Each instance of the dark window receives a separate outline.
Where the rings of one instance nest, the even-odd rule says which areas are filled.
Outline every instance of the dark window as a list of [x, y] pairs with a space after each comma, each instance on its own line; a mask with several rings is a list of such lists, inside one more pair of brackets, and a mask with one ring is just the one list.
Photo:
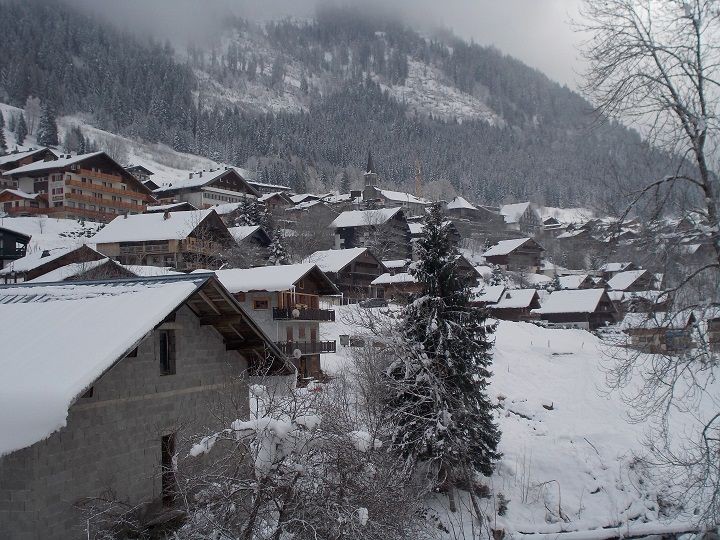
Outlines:
[[253, 305], [253, 309], [258, 310], [270, 309], [269, 308], [269, 300], [267, 299], [255, 299]]
[[167, 435], [161, 437], [161, 463], [162, 501], [164, 506], [171, 506], [175, 499], [176, 489], [173, 463], [173, 459], [175, 455], [176, 445], [175, 433]]
[[160, 346], [160, 367], [161, 375], [170, 375], [176, 373], [175, 350], [175, 334], [174, 330], [162, 330], [159, 332]]

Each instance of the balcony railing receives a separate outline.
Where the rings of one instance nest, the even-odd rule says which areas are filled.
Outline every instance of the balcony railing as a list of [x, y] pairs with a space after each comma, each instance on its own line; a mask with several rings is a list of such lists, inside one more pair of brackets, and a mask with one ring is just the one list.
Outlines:
[[276, 342], [276, 344], [283, 353], [291, 357], [293, 356], [295, 350], [300, 350], [302, 355], [309, 355], [331, 353], [336, 353], [336, 342], [332, 340], [330, 341], [317, 341], [295, 342]]
[[335, 321], [335, 314], [334, 310], [311, 308], [281, 308], [273, 307], [273, 320], [291, 320], [314, 321]]

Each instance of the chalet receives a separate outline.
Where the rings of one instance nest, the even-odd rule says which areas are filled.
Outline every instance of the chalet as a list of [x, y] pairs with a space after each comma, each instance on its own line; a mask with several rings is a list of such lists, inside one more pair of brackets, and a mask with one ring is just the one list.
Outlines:
[[560, 289], [589, 289], [596, 288], [596, 282], [587, 274], [572, 274], [570, 275], [560, 276], [558, 279], [560, 285]]
[[267, 193], [263, 193], [258, 200], [263, 203], [272, 214], [281, 214], [286, 209], [294, 205], [294, 203], [288, 194], [282, 191], [276, 191], [278, 192]]
[[412, 295], [417, 294], [422, 291], [422, 286], [412, 274], [407, 272], [394, 273], [396, 274], [384, 273], [370, 283], [375, 290], [377, 298], [382, 298], [391, 299], [397, 302], [407, 302]]
[[404, 212], [401, 208], [382, 208], [384, 209], [344, 211], [328, 226], [335, 232], [335, 249], [343, 249], [359, 247], [369, 247], [375, 255], [382, 259], [387, 258], [407, 258], [411, 255], [410, 248], [410, 230]]
[[217, 268], [222, 264], [221, 255], [224, 249], [234, 244], [235, 240], [216, 212], [212, 209], [187, 212], [172, 212], [144, 214], [118, 217], [97, 233], [92, 239], [101, 253], [117, 260], [122, 264], [155, 265], [186, 271], [201, 268]]
[[445, 206], [445, 212], [447, 216], [462, 219], [470, 219], [475, 220], [481, 218], [481, 212], [479, 208], [473, 205], [464, 198], [460, 196], [457, 196]]
[[134, 176], [139, 180], [144, 183], [148, 181], [150, 177], [154, 175], [154, 172], [141, 165], [132, 165], [124, 168], [125, 170]]
[[613, 262], [603, 264], [598, 270], [599, 274], [605, 281], [609, 281], [616, 273], [634, 270], [638, 268], [631, 262]]
[[79, 245], [43, 250], [37, 250], [14, 261], [0, 271], [0, 275], [6, 283], [32, 280], [70, 264], [78, 264], [89, 263], [105, 259], [103, 255], [87, 245]]
[[608, 287], [613, 290], [618, 291], [642, 291], [656, 289], [658, 284], [658, 280], [657, 276], [646, 270], [640, 269], [619, 272], [614, 274], [612, 278], [608, 280]]
[[320, 355], [336, 352], [335, 340], [321, 340], [320, 322], [335, 321], [335, 311], [321, 307], [321, 297], [339, 295], [340, 291], [315, 264], [296, 264], [290, 265], [221, 270], [215, 272], [218, 278], [262, 330], [275, 339], [276, 346], [293, 360], [301, 381], [322, 378]]
[[210, 402], [233, 410], [239, 419], [249, 417], [248, 376], [257, 373], [292, 375], [295, 369], [211, 273], [194, 275], [122, 280], [4, 286], [0, 288], [0, 325], [3, 329], [3, 353], [0, 357], [0, 479], [0, 520], [3, 538], [63, 540], [88, 536], [86, 517], [77, 507], [81, 501], [110, 494], [149, 518], [172, 508], [176, 493], [173, 461], [188, 455], [191, 436], [228, 427], [218, 420]]
[[692, 338], [691, 333], [693, 325], [696, 321], [694, 314], [689, 309], [673, 314], [665, 312], [639, 313], [629, 313], [624, 317], [619, 326], [629, 337], [629, 345], [644, 352], [653, 353], [677, 353], [688, 349], [692, 344]]
[[48, 201], [47, 194], [43, 193], [39, 193], [29, 194], [19, 190], [13, 189], [5, 189], [0, 192], [0, 210], [5, 213], [11, 216], [28, 216], [37, 215], [41, 209], [48, 209]]
[[[418, 217], [408, 219], [408, 226], [410, 230], [411, 241], [414, 241], [418, 239], [422, 236], [424, 225], [422, 218]], [[457, 246], [461, 240], [461, 236], [454, 222], [450, 220], [446, 220], [444, 224], [447, 228], [452, 243]]]
[[584, 290], [562, 290], [552, 292], [542, 304], [541, 308], [534, 310], [535, 314], [539, 315], [542, 320], [548, 321], [551, 325], [573, 327], [594, 330], [602, 326], [614, 323], [617, 317], [617, 311], [615, 306], [604, 289], [586, 289]]
[[225, 167], [216, 170], [192, 172], [188, 174], [188, 178], [178, 179], [160, 187], [153, 192], [161, 203], [169, 203], [182, 201], [187, 202], [200, 209], [205, 209], [222, 203], [238, 203], [249, 197], [255, 198], [260, 196], [259, 192], [247, 182], [240, 169]]
[[49, 207], [33, 209], [32, 214], [48, 214], [58, 218], [85, 219], [107, 223], [119, 214], [135, 214], [144, 212], [147, 204], [155, 202], [151, 191], [103, 151], [75, 156], [62, 155], [56, 160], [35, 162], [7, 171], [4, 175], [16, 181], [19, 190], [32, 194], [46, 194]]
[[309, 193], [303, 193], [290, 195], [288, 197], [291, 201], [293, 205], [305, 203], [313, 201], [321, 201], [323, 198], [323, 196], [317, 194]]
[[318, 227], [327, 229], [328, 225], [334, 221], [339, 215], [335, 208], [319, 200], [308, 200], [285, 208], [283, 218], [289, 222], [310, 221]]
[[638, 313], [646, 313], [662, 311], [666, 311], [670, 305], [671, 295], [668, 291], [654, 290], [647, 291], [612, 291], [616, 293], [620, 292], [618, 301], [614, 301], [620, 312], [625, 313], [635, 312]]
[[409, 259], [394, 259], [392, 260], [383, 260], [382, 263], [389, 273], [393, 275], [397, 273], [403, 272], [407, 272], [409, 266], [412, 261]]
[[137, 277], [137, 274], [109, 258], [102, 258], [102, 259], [85, 262], [67, 264], [26, 282], [31, 283], [45, 283], [67, 281], [105, 280], [129, 278]]
[[531, 311], [540, 308], [540, 299], [537, 289], [506, 289], [500, 295], [499, 299], [495, 302], [487, 302], [486, 305], [492, 316], [498, 319], [514, 321], [522, 321], [537, 318]]
[[37, 149], [32, 149], [22, 152], [13, 152], [0, 156], [0, 188], [6, 187], [11, 188], [17, 188], [17, 180], [5, 176], [5, 172], [39, 161], [49, 161], [57, 159], [57, 156], [51, 149], [42, 147]]
[[31, 236], [12, 229], [0, 226], [0, 271], [1, 271], [17, 260], [25, 256], [27, 250], [27, 246], [30, 241]]
[[542, 229], [543, 223], [539, 213], [535, 205], [529, 201], [522, 203], [508, 204], [500, 207], [500, 213], [504, 218], [505, 223], [508, 228], [516, 230], [526, 234], [534, 235]]
[[358, 299], [362, 299], [372, 296], [372, 290], [371, 283], [377, 278], [388, 271], [384, 264], [374, 256], [368, 248], [361, 247], [348, 249], [316, 251], [302, 262], [316, 264], [337, 286], [344, 298], [354, 302]]
[[198, 208], [188, 202], [182, 201], [182, 202], [154, 205], [150, 205], [146, 208], [145, 213], [155, 213], [176, 212], [191, 211], [198, 210]]
[[270, 237], [267, 233], [261, 226], [257, 225], [251, 226], [239, 226], [227, 228], [228, 230], [238, 245], [243, 246], [250, 246], [262, 249], [265, 249], [269, 247], [272, 241]]
[[542, 262], [542, 255], [544, 248], [534, 240], [530, 238], [521, 238], [517, 239], [500, 241], [483, 254], [487, 262], [500, 266], [507, 270], [526, 270], [532, 272], [536, 272], [540, 269]]

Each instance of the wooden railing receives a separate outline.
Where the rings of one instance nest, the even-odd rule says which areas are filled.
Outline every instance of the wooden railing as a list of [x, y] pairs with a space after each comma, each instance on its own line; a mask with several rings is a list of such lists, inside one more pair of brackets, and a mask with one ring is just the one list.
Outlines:
[[300, 350], [302, 355], [309, 355], [331, 353], [336, 353], [336, 342], [332, 340], [325, 341], [287, 342], [276, 342], [276, 344], [281, 351], [288, 356], [292, 357], [295, 350]]
[[335, 321], [335, 314], [334, 310], [314, 308], [283, 308], [273, 307], [273, 320], [292, 320], [315, 321]]
[[77, 187], [82, 189], [98, 191], [106, 193], [118, 195], [130, 198], [134, 198], [148, 202], [154, 202], [157, 200], [150, 195], [145, 194], [128, 189], [124, 190], [102, 185], [103, 184], [92, 183], [91, 181], [85, 182], [70, 178], [65, 180], [65, 184], [68, 186]]
[[137, 205], [107, 198], [97, 198], [82, 194], [74, 193], [65, 193], [66, 199], [84, 202], [100, 206], [124, 209], [140, 213], [145, 211], [146, 207], [141, 205]]

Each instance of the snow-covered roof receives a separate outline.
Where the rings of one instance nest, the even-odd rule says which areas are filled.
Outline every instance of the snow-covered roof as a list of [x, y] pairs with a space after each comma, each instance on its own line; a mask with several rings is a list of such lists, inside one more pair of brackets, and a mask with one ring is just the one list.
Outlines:
[[105, 264], [118, 264], [107, 258], [91, 261], [76, 263], [72, 263], [62, 266], [31, 280], [26, 283], [48, 283], [64, 281], [83, 274]]
[[358, 227], [384, 224], [403, 209], [399, 208], [386, 208], [370, 210], [363, 210], [343, 211], [329, 226], [330, 228], [349, 227]]
[[[7, 267], [0, 270], [0, 275], [7, 274], [14, 272], [28, 272], [70, 253], [80, 248], [80, 245], [74, 245], [45, 250], [37, 250], [21, 258], [11, 262]], [[101, 257], [100, 252], [97, 257]], [[92, 249], [88, 245], [88, 249]]]
[[421, 234], [424, 227], [423, 223], [418, 221], [408, 222], [408, 226], [410, 230], [411, 235], [416, 236]]
[[612, 278], [608, 280], [608, 287], [614, 290], [623, 291], [634, 284], [639, 278], [646, 274], [647, 270], [630, 270], [616, 273]]
[[692, 321], [693, 314], [691, 310], [683, 310], [683, 311], [671, 313], [663, 312], [641, 313], [627, 313], [618, 326], [621, 330], [646, 329], [664, 329], [668, 330], [675, 329], [685, 329]]
[[271, 189], [286, 192], [291, 190], [291, 187], [277, 184], [271, 184], [259, 182], [252, 180], [248, 180], [249, 172], [244, 171], [248, 176], [241, 173], [241, 174], [251, 186], [258, 188], [267, 189]]
[[462, 196], [458, 196], [448, 203], [446, 207], [448, 210], [457, 209], [463, 209], [478, 210], [477, 208], [464, 198]]
[[29, 173], [66, 167], [83, 161], [87, 159], [99, 156], [105, 153], [101, 151], [99, 152], [88, 153], [67, 157], [63, 157], [56, 160], [48, 161], [37, 161], [5, 172], [4, 174], [9, 176], [14, 175]]
[[583, 290], [564, 290], [552, 292], [547, 299], [537, 311], [543, 314], [572, 313], [594, 313], [604, 293], [604, 289], [585, 289]]
[[9, 163], [23, 159], [48, 150], [47, 148], [43, 147], [35, 149], [21, 152], [7, 154], [3, 156], [0, 156], [0, 166]]
[[502, 256], [510, 253], [522, 246], [527, 242], [531, 240], [530, 238], [521, 238], [517, 239], [506, 240], [500, 241], [483, 254], [484, 257], [493, 256]]
[[508, 204], [504, 205], [500, 208], [500, 212], [504, 217], [505, 223], [517, 223], [528, 208], [532, 204], [529, 202], [520, 203]]
[[148, 205], [146, 211], [147, 213], [171, 211], [175, 209], [189, 206], [189, 207], [197, 209], [189, 202], [181, 201], [183, 202], [179, 202], [157, 205]]
[[154, 277], [161, 276], [184, 275], [184, 273], [176, 271], [168, 267], [164, 267], [141, 265], [120, 265], [124, 268], [139, 277]]
[[616, 272], [620, 272], [625, 270], [633, 264], [630, 262], [615, 262], [611, 263], [606, 263], [602, 265], [599, 269], [600, 272], [607, 272], [611, 273]]
[[[3, 352], [0, 358], [0, 455], [34, 444], [66, 425], [68, 410], [75, 399], [109, 368], [136, 346], [140, 340], [208, 279], [208, 275], [177, 278], [164, 278], [155, 281], [129, 280], [102, 282], [73, 282], [32, 285], [0, 286], [0, 325], [3, 329]], [[41, 329], [42, 339], [38, 339], [35, 329]]]
[[335, 273], [340, 271], [354, 260], [365, 252], [367, 248], [361, 247], [356, 248], [344, 249], [333, 250], [335, 249], [317, 251], [312, 254], [303, 260], [303, 263], [310, 263], [315, 264], [324, 272], [330, 272]]
[[138, 214], [117, 217], [94, 236], [90, 239], [98, 244], [154, 240], [178, 240], [187, 238], [198, 225], [212, 213], [213, 209], [206, 210], [175, 212], [169, 213], [167, 217], [162, 213]]
[[325, 287], [320, 294], [340, 294], [335, 286], [315, 264], [309, 263], [296, 264], [259, 267], [247, 269], [231, 269], [214, 271], [218, 278], [225, 287], [232, 293], [259, 291], [266, 291], [275, 292], [293, 290], [298, 282], [306, 275], [315, 270], [325, 283]]
[[277, 191], [269, 193], [263, 194], [259, 197], [258, 198], [259, 201], [263, 202], [272, 198], [276, 196], [279, 196], [284, 199], [288, 199], [287, 198], [286, 194], [282, 191]]
[[417, 197], [413, 195], [408, 193], [389, 190], [380, 190], [381, 195], [385, 198], [392, 201], [413, 204], [428, 205], [432, 203], [425, 199]]
[[192, 173], [193, 177], [174, 179], [168, 183], [164, 183], [158, 189], [154, 190], [154, 193], [161, 195], [165, 192], [183, 189], [198, 188], [205, 186], [210, 183], [230, 172], [237, 174], [251, 189], [255, 195], [260, 195], [257, 191], [246, 179], [241, 169], [233, 167], [222, 167], [215, 170], [198, 172]]
[[286, 209], [286, 211], [292, 212], [293, 211], [302, 211], [317, 205], [322, 205], [324, 204], [321, 200], [315, 199], [310, 200], [306, 200], [293, 206]]
[[0, 195], [7, 193], [16, 197], [19, 197], [24, 199], [33, 200], [40, 196], [42, 194], [38, 193], [30, 194], [20, 190], [12, 189], [8, 188], [0, 191]]
[[229, 232], [238, 243], [244, 240], [262, 228], [258, 225], [254, 226], [239, 226], [228, 228]]
[[530, 307], [537, 294], [537, 289], [510, 289], [503, 292], [496, 304], [489, 306], [494, 309], [518, 309]]
[[385, 285], [403, 283], [416, 283], [417, 279], [409, 273], [405, 272], [403, 273], [399, 273], [392, 275], [389, 273], [385, 273], [380, 276], [371, 282], [372, 285]]
[[307, 200], [320, 200], [321, 196], [309, 193], [305, 193], [301, 194], [297, 194], [288, 196], [294, 204], [298, 204], [306, 201]]
[[558, 279], [561, 289], [578, 289], [588, 278], [588, 274], [580, 274], [576, 275], [567, 275], [559, 277]]
[[411, 262], [407, 259], [398, 259], [394, 260], [383, 260], [382, 262], [385, 267], [389, 269], [394, 269], [407, 267], [406, 266]]
[[495, 304], [500, 300], [506, 287], [503, 285], [495, 285], [491, 286], [480, 286], [471, 290], [474, 295], [473, 302], [478, 302], [488, 304]]

